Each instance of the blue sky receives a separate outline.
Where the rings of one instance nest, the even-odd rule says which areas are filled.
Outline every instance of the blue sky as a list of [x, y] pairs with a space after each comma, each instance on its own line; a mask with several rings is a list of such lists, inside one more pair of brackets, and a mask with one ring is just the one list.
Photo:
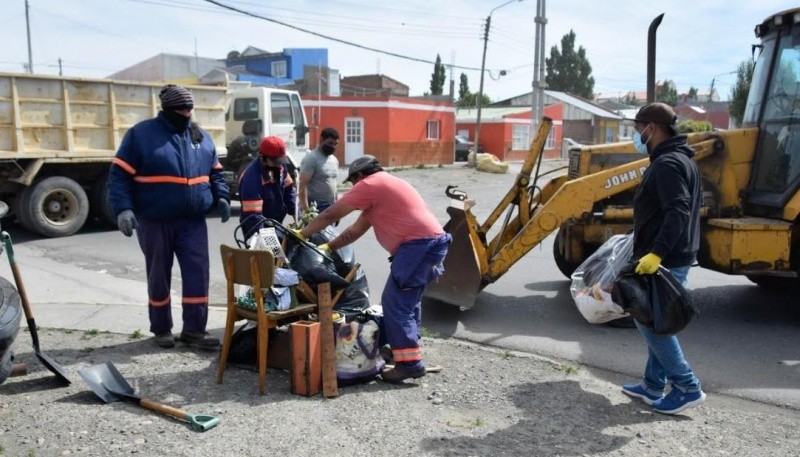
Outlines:
[[[65, 76], [103, 77], [161, 52], [222, 58], [231, 50], [241, 51], [249, 44], [275, 53], [286, 47], [328, 47], [330, 66], [345, 76], [382, 73], [409, 85], [413, 96], [428, 91], [433, 65], [356, 48], [262, 20], [231, 13], [202, 0], [29, 0], [34, 72], [57, 75], [59, 57]], [[722, 98], [727, 98], [739, 63], [750, 58], [754, 25], [773, 13], [798, 6], [796, 2], [783, 0], [735, 1], [709, 0], [614, 0], [547, 0], [546, 55], [571, 28], [577, 34], [577, 45], [583, 46], [592, 65], [596, 94], [622, 94], [631, 90], [646, 90], [646, 33], [651, 20], [661, 13], [666, 13], [658, 32], [656, 79], [673, 79], [681, 92], [693, 86], [707, 91], [713, 79]], [[333, 37], [412, 58], [434, 61], [438, 53], [444, 64], [480, 69], [484, 19], [503, 0], [405, 0], [401, 2], [355, 0], [218, 0], [232, 6]], [[530, 91], [533, 74], [534, 21], [537, 0], [525, 0], [506, 5], [493, 12], [486, 61], [485, 93], [494, 101]], [[28, 60], [24, 0], [3, 0], [4, 13], [0, 19], [0, 71], [22, 72]], [[455, 68], [453, 74], [457, 86], [461, 71], [468, 75], [471, 91], [478, 92], [480, 71]], [[505, 77], [496, 75], [502, 69], [509, 71]]]

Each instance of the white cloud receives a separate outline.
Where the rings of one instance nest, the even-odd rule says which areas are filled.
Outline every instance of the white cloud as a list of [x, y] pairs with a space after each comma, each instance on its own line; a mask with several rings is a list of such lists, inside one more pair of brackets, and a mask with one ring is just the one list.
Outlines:
[[[224, 58], [230, 50], [242, 50], [249, 45], [276, 52], [287, 47], [328, 47], [330, 65], [344, 76], [380, 72], [410, 85], [413, 95], [428, 91], [432, 64], [418, 63], [334, 42], [276, 24], [231, 13], [202, 0], [30, 0], [34, 67], [37, 72], [58, 74], [58, 58], [62, 59], [65, 75], [101, 77], [162, 52], [192, 54], [208, 57]], [[752, 28], [770, 14], [798, 6], [787, 0], [764, 0], [748, 2], [674, 0], [669, 2], [644, 0], [591, 1], [583, 0], [547, 1], [546, 54], [571, 28], [577, 34], [577, 44], [586, 48], [596, 82], [595, 92], [612, 93], [646, 89], [646, 34], [651, 20], [662, 12], [666, 14], [658, 32], [657, 79], [673, 79], [683, 92], [691, 86], [708, 89], [713, 78], [721, 94], [726, 97], [736, 78], [732, 73], [740, 62], [750, 57], [750, 45], [756, 42]], [[388, 3], [362, 0], [309, 0], [261, 3], [251, 0], [219, 0], [306, 29], [381, 50], [433, 61], [438, 53], [446, 64], [480, 68], [483, 45], [483, 22], [491, 10], [504, 2], [437, 0]], [[510, 74], [499, 79], [485, 78], [485, 92], [494, 100], [530, 91], [533, 70], [534, 18], [537, 0], [510, 3], [493, 12], [485, 67], [495, 72], [505, 68]], [[27, 58], [24, 0], [17, 0], [5, 8], [4, 18], [0, 20], [0, 71], [22, 71]], [[472, 91], [478, 90], [479, 70], [454, 70], [457, 89], [460, 72], [467, 73]]]

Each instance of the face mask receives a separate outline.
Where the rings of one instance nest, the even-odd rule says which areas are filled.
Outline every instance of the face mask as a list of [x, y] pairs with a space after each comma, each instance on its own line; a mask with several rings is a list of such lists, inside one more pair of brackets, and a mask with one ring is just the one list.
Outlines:
[[330, 155], [334, 153], [335, 151], [335, 146], [325, 144], [323, 145], [322, 146], [322, 152], [326, 154], [326, 155]]
[[643, 141], [642, 136], [638, 131], [634, 131], [632, 139], [635, 147], [638, 153], [643, 154], [647, 154], [649, 153], [646, 142]]

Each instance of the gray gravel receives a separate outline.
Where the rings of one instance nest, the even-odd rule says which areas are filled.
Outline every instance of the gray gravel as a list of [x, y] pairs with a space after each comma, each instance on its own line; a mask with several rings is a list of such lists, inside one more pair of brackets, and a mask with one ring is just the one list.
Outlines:
[[[216, 384], [217, 354], [183, 349], [157, 350], [149, 339], [109, 333], [94, 334], [43, 329], [40, 333], [44, 350], [68, 370], [74, 383], [68, 387], [58, 387], [52, 375], [41, 366], [29, 347], [30, 335], [22, 330], [16, 341], [17, 359], [28, 364], [29, 373], [0, 384], [0, 456], [112, 456], [134, 454], [146, 456], [251, 456], [274, 455], [301, 456], [494, 456], [498, 455], [563, 456], [613, 455], [618, 456], [691, 455], [783, 456], [800, 455], [800, 412], [712, 394], [705, 405], [674, 417], [653, 413], [648, 406], [624, 396], [617, 385], [604, 380], [631, 381], [615, 375], [568, 363], [451, 340], [425, 337], [424, 347], [427, 363], [444, 365], [444, 371], [401, 386], [377, 382], [340, 388], [340, 397], [332, 399], [291, 395], [289, 373], [270, 369], [266, 396], [258, 396], [256, 372], [229, 367], [222, 385]], [[140, 395], [197, 413], [213, 414], [221, 418], [220, 426], [204, 433], [192, 432], [186, 425], [126, 403], [103, 404], [78, 377], [77, 369], [111, 360]]]

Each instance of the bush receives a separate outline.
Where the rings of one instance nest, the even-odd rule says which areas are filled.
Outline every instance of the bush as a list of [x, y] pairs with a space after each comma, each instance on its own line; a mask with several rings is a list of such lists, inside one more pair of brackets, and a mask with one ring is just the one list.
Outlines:
[[709, 131], [713, 131], [713, 126], [710, 122], [706, 121], [699, 121], [688, 119], [684, 119], [677, 122], [676, 129], [678, 133], [704, 132]]

